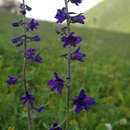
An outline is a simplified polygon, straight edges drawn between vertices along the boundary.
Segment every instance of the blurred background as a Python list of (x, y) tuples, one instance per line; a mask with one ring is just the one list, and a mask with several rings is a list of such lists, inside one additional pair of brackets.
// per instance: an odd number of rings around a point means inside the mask
[[(78, 95), (81, 88), (85, 88), (87, 95), (93, 96), (96, 102), (95, 106), (90, 108), (88, 114), (84, 111), (77, 117), (74, 112), (70, 123), (72, 130), (130, 130), (130, 54), (130, 0), (85, 0), (79, 7), (75, 7), (75, 5), (70, 4), (70, 11), (80, 12), (84, 12), (86, 19), (85, 25), (80, 25), (76, 24), (71, 27), (72, 30), (83, 37), (83, 41), (81, 47), (82, 52), (86, 53), (86, 58), (84, 63), (75, 62), (72, 63), (72, 90), (71, 99)], [(65, 115), (64, 110), (65, 112), (66, 87), (63, 91), (62, 97), (55, 92), (49, 95), (50, 90), (47, 84), (48, 80), (53, 77), (53, 72), (57, 71), (64, 79), (67, 71), (66, 66), (66, 61), (61, 55), (65, 53), (66, 49), (62, 48), (62, 43), (60, 39), (56, 34), (55, 31), (58, 27), (55, 23), (54, 17), (58, 8), (60, 8), (64, 5), (64, 1), (49, 0), (46, 2), (39, 0), (35, 1), (26, 0), (27, 4), (33, 8), (32, 12), (27, 14), (28, 20), (32, 17), (39, 20), (40, 24), (40, 28), (33, 33), (41, 35), (41, 43), (29, 43), (27, 47), (34, 47), (41, 52), (43, 58), (43, 62), (40, 66), (32, 62), (28, 67), (28, 88), (33, 87), (32, 91), (36, 99), (35, 105), (45, 104), (49, 107), (45, 112), (39, 113), (32, 111), (34, 130), (45, 130), (45, 125), (50, 126), (52, 123), (57, 122), (62, 125), (63, 129), (65, 124), (63, 122)], [(20, 1), (12, 0), (0, 0), (0, 130), (5, 130), (9, 127), (15, 127), (16, 130), (27, 130), (27, 121), (26, 108), (19, 100), (20, 96), (24, 94), (22, 84), (23, 48), (17, 48), (11, 44), (11, 39), (21, 34), (22, 29), (15, 29), (10, 25), (14, 21), (20, 20), (22, 18), (19, 14), (19, 5)], [(6, 81), (9, 75), (16, 75), (19, 77), (19, 81), (17, 85), (9, 87), (7, 86)]]

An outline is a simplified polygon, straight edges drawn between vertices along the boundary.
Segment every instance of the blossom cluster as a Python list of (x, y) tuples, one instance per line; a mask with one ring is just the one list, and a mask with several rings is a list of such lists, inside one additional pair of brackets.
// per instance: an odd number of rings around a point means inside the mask
[(30, 59), (34, 60), (39, 63), (42, 63), (42, 56), (41, 58), (40, 54), (36, 54), (36, 52), (34, 48), (29, 48), (28, 50), (27, 48), (26, 55), (28, 59)]

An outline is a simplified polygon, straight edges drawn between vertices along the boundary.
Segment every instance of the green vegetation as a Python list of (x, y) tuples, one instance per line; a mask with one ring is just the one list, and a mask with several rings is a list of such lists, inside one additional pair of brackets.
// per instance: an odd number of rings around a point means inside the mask
[(87, 26), (90, 26), (94, 28), (100, 28), (102, 29), (122, 32), (129, 33), (130, 31), (130, 25), (129, 27), (130, 19), (130, 0), (103, 0), (103, 2), (102, 2), (94, 8), (87, 13), (86, 14), (87, 20), (86, 22)]
[[(100, 29), (85, 28), (73, 27), (73, 30), (76, 30), (77, 34), (82, 36), (84, 40), (80, 49), (87, 54), (86, 61), (82, 64), (78, 62), (72, 63), (72, 92), (71, 99), (79, 93), (79, 88), (83, 87), (87, 90), (87, 95), (90, 95), (95, 98), (96, 102), (95, 106), (90, 108), (88, 114), (84, 111), (77, 117), (74, 112), (71, 121), (72, 130), (81, 130), (79, 127), (79, 121), (82, 126), (82, 130), (104, 130), (104, 123), (111, 123), (114, 130), (130, 130), (130, 123), (129, 125), (130, 118), (130, 73), (130, 50), (129, 52), (130, 44), (130, 35), (125, 33), (109, 31), (105, 31)], [(28, 67), (28, 87), (33, 87), (32, 91), (36, 98), (36, 105), (43, 104), (47, 104), (49, 109), (42, 113), (37, 113), (32, 110), (33, 121), (35, 126), (34, 130), (45, 130), (44, 123), (50, 125), (56, 121), (62, 124), (63, 120), (65, 117), (65, 107), (66, 91), (65, 87), (63, 93), (60, 97), (56, 92), (49, 94), (50, 90), (47, 84), (48, 80), (53, 77), (53, 72), (56, 71), (60, 73), (60, 75), (64, 77), (66, 72), (66, 60), (61, 57), (61, 56), (66, 50), (62, 48), (62, 44), (60, 40), (55, 33), (56, 24), (45, 22), (40, 22), (40, 28), (38, 31), (41, 37), (41, 43), (36, 43), (28, 44), (29, 48), (34, 46), (40, 49), (43, 58), (43, 62), (40, 66), (35, 63), (31, 63)], [(0, 11), (0, 18), (1, 16), (0, 25), (0, 92), (0, 130), (7, 130), (9, 126), (14, 126), (16, 130), (27, 130), (27, 122), (26, 107), (23, 106), (19, 100), (20, 96), (24, 94), (23, 85), (20, 77), (19, 83), (15, 86), (8, 87), (6, 82), (8, 75), (17, 75), (21, 77), (22, 71), (23, 62), (22, 53), (23, 52), (22, 48), (19, 49), (11, 44), (11, 39), (20, 33), (22, 31), (13, 29), (10, 25), (11, 22), (16, 20), (19, 16), (12, 15), (4, 11)], [(127, 118), (128, 124), (123, 126), (119, 124), (120, 119)]]

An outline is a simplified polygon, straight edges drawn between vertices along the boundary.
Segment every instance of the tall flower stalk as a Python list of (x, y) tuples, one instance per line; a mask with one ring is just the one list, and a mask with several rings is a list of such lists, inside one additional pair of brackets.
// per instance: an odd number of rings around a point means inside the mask
[[(71, 62), (75, 60), (82, 62), (84, 61), (85, 54), (80, 52), (80, 47), (77, 47), (77, 45), (81, 43), (82, 39), (80, 36), (74, 36), (74, 32), (71, 32), (71, 27), (70, 29), (71, 24), (79, 23), (80, 24), (84, 24), (85, 20), (85, 18), (83, 14), (81, 13), (77, 15), (73, 12), (69, 12), (69, 3), (75, 4), (77, 6), (82, 3), (82, 0), (64, 0), (65, 5), (62, 9), (58, 9), (55, 17), (57, 20), (57, 24), (61, 24), (60, 25), (60, 30), (56, 30), (56, 33), (61, 36), (61, 41), (63, 42), (63, 46), (64, 48), (67, 47), (67, 53), (63, 55), (67, 60), (67, 76), (66, 78), (67, 84), (66, 109), (66, 113), (67, 117), (66, 122), (66, 129), (64, 130), (70, 130), (70, 111), (71, 103), (70, 105), (71, 97), (71, 92), (72, 88), (71, 83)], [(75, 98), (73, 101), (73, 105), (75, 106), (75, 110), (76, 114), (79, 114), (84, 108), (87, 112), (89, 107), (90, 106), (94, 104), (94, 99), (90, 97), (85, 94), (85, 90), (83, 89), (80, 90), (80, 95), (75, 97)], [(73, 46), (75, 48), (77, 49), (73, 52), (71, 51)], [(64, 21), (66, 21), (66, 25), (61, 25)]]
[[(24, 81), (23, 79), (24, 83), (24, 89), (26, 93), (27, 91), (27, 85), (26, 78), (27, 64), (27, 59), (26, 55), (27, 49), (26, 33), (26, 25), (24, 24), (23, 27), (23, 32), (25, 37), (24, 42), (23, 46), (24, 44), (24, 62), (23, 71)], [(31, 115), (29, 102), (28, 101), (27, 108), (28, 118), (29, 130), (32, 130), (32, 124)], [(24, 13), (23, 16), (23, 24), (24, 22), (25, 23), (26, 13)], [(23, 0), (23, 7), (25, 7), (25, 0)]]
[[(70, 111), (70, 101), (71, 87), (71, 46), (69, 43), (68, 47), (68, 51), (67, 66), (67, 73), (68, 87), (67, 85), (68, 89), (67, 87), (68, 91), (67, 89), (66, 103), (66, 109), (67, 115)], [(66, 36), (68, 36), (70, 32), (70, 23), (69, 18), (67, 18), (66, 23), (67, 23)], [(67, 15), (69, 11), (68, 8), (68, 1), (66, 0), (64, 0), (65, 4), (66, 11)], [(66, 130), (69, 130), (69, 116), (67, 116), (66, 126)]]
[[(35, 97), (33, 96), (31, 92), (29, 92), (30, 90), (31, 89), (27, 88), (27, 66), (29, 62), (29, 60), (34, 61), (38, 63), (42, 63), (42, 58), (39, 53), (38, 54), (34, 48), (28, 48), (27, 46), (28, 42), (33, 41), (38, 42), (40, 41), (40, 37), (39, 35), (29, 36), (28, 33), (29, 32), (33, 31), (38, 28), (39, 24), (38, 22), (33, 19), (32, 19), (29, 21), (26, 20), (26, 15), (27, 11), (31, 11), (32, 9), (32, 8), (25, 4), (25, 0), (23, 0), (21, 4), (20, 5), (20, 12), (23, 18), (22, 19), (12, 23), (12, 26), (15, 27), (22, 27), (23, 29), (23, 34), (19, 36), (12, 39), (12, 43), (17, 47), (23, 47), (23, 57), (24, 61), (23, 66), (23, 82), (24, 92), (24, 96), (21, 96), (20, 100), (25, 104), (23, 105), (27, 104), (27, 109), (28, 125), (28, 129), (31, 130), (32, 130), (32, 122), (31, 113), (31, 109), (35, 109), (38, 112), (40, 112), (46, 109), (46, 107), (45, 106), (35, 107), (34, 104)], [(18, 77), (12, 76), (8, 76), (7, 84), (10, 85), (15, 85), (19, 79)]]

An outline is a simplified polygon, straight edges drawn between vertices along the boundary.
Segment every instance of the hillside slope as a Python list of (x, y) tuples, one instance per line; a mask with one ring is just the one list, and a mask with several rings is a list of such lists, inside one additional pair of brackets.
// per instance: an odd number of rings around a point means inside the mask
[(87, 20), (86, 21), (87, 26), (97, 28), (110, 30), (123, 32), (128, 33), (130, 32), (130, 0), (105, 0), (99, 4), (90, 10), (90, 11), (86, 13)]

